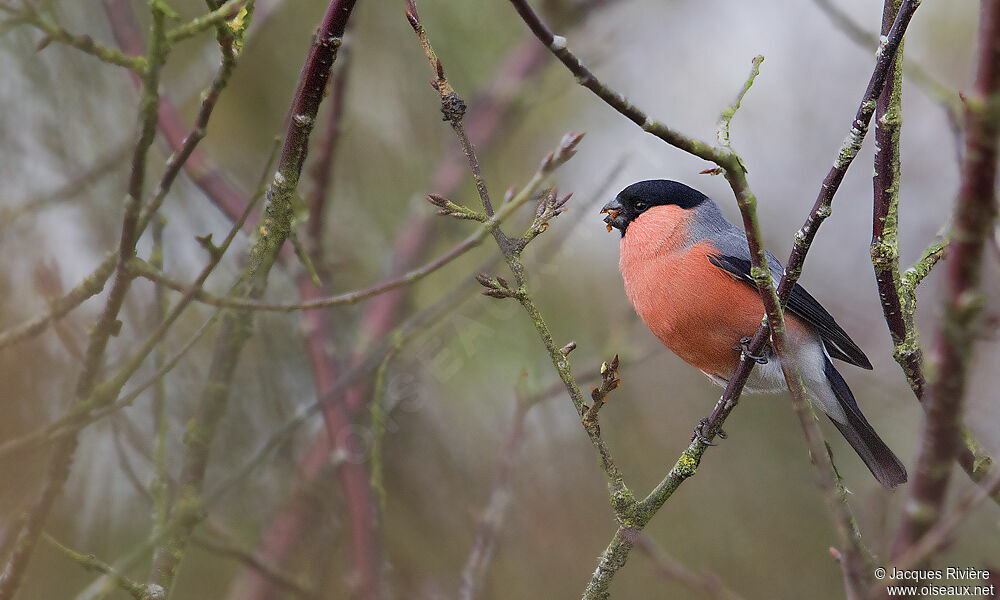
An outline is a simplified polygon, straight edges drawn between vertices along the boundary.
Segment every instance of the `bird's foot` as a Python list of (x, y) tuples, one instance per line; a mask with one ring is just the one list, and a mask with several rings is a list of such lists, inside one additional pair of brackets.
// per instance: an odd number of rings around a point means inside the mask
[[(716, 446), (717, 444), (713, 443), (705, 434), (705, 429), (709, 424), (709, 418), (702, 418), (699, 423), (695, 428), (691, 440), (693, 441), (697, 439), (703, 444), (707, 446)], [(726, 439), (728, 436), (723, 430), (719, 429), (716, 434), (720, 439)]]
[(741, 338), (739, 346), (734, 349), (740, 350), (742, 356), (750, 359), (759, 364), (768, 364), (768, 359), (764, 350), (758, 355), (752, 354), (749, 346), (752, 338), (748, 336)]

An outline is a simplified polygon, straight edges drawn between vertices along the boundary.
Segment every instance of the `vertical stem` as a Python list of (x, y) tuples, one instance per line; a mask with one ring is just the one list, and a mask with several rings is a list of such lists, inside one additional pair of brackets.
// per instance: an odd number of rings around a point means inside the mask
[[(893, 355), (904, 371), (915, 394), (919, 399), (923, 396), (924, 379), (921, 368), (922, 353), (913, 320), (912, 298), (904, 291), (900, 275), (898, 243), (898, 212), (900, 169), (899, 147), (901, 126), (902, 60), (903, 44), (901, 43), (892, 64), (890, 76), (877, 100), (875, 118), (875, 162), (872, 241), (871, 255), (882, 308), (894, 345)], [(882, 35), (887, 33), (898, 10), (901, 0), (886, 0), (883, 13)]]
[(927, 412), (914, 480), (910, 487), (905, 516), (894, 546), (894, 556), (898, 557), (917, 541), (939, 518), (949, 483), (951, 464), (959, 448), (966, 379), (976, 335), (977, 318), (982, 311), (984, 300), (980, 287), (983, 247), (992, 231), (997, 212), (995, 193), (1000, 113), (1000, 0), (985, 0), (981, 3), (976, 75), (972, 93), (966, 103), (966, 149), (961, 175), (961, 183), (955, 208), (949, 255), (945, 264), (946, 278), (943, 312), (935, 330), (933, 346), (934, 378), (930, 383), (925, 401)]
[[(166, 392), (164, 378), (159, 378), (155, 383), (152, 390), (152, 406), (154, 429), (154, 439), (153, 458), (154, 476), (150, 486), (150, 496), (152, 500), (154, 536), (159, 535), (166, 525), (169, 508), (169, 476), (166, 459), (166, 442), (168, 431), (168, 424), (165, 412), (165, 398)], [(154, 215), (152, 225), (153, 247), (149, 262), (155, 268), (162, 271), (164, 262), (163, 234), (166, 220), (160, 215)], [(154, 290), (155, 297), (152, 313), (154, 327), (163, 322), (166, 315), (167, 304), (164, 285), (156, 284)], [(166, 347), (160, 342), (154, 352), (154, 368), (158, 373), (166, 361)]]
[[(125, 265), (135, 254), (148, 153), (156, 131), (159, 75), (168, 50), (164, 26), (166, 17), (163, 4), (155, 0), (151, 4), (151, 30), (147, 61), (149, 65), (143, 75), (143, 95), (139, 110), (140, 134), (133, 152), (115, 274), (103, 312), (91, 332), (82, 370), (76, 386), (76, 398), (81, 402), (88, 398), (99, 376), (109, 340), (120, 328), (119, 314), (132, 279)], [(73, 456), (78, 441), (75, 433), (61, 439), (54, 448), (40, 495), (25, 520), (0, 579), (0, 600), (10, 600), (19, 588), (34, 549), (52, 507), (69, 475)]]
[[(239, 291), (251, 298), (259, 298), (266, 289), (268, 275), (290, 233), (293, 209), (292, 204), (307, 151), (309, 138), (344, 31), (356, 0), (331, 0), (302, 69), (290, 111), (291, 117), (276, 171), (267, 192), (268, 203), (263, 220), (258, 226), (259, 236), (251, 248), (249, 264), (244, 275), (245, 284)], [(171, 519), (177, 523), (170, 535), (155, 551), (151, 580), (169, 592), (193, 529), (203, 517), (202, 492), (211, 444), (224, 413), (239, 356), (250, 334), (254, 314), (247, 311), (232, 311), (225, 314), (209, 369), (209, 374), (197, 408), (185, 434), (186, 453), (179, 483), (179, 495), (171, 509)]]

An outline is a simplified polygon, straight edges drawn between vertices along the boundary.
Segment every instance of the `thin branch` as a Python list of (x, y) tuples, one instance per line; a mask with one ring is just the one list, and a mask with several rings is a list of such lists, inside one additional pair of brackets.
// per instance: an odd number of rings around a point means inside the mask
[[(249, 298), (214, 296), (201, 290), (194, 291), (195, 299), (204, 303), (219, 307), (236, 309), (287, 312), (302, 310), (321, 309), (353, 304), (378, 295), (416, 282), (433, 273), (479, 245), (519, 208), (533, 198), (548, 174), (547, 165), (542, 165), (528, 184), (510, 201), (504, 204), (498, 212), (488, 219), (471, 235), (440, 257), (400, 276), (363, 289), (299, 303), (270, 303)], [(137, 276), (143, 277), (174, 290), (186, 293), (191, 291), (196, 287), (177, 282), (154, 270), (142, 260), (130, 262), (131, 271)]]
[[(892, 566), (899, 570), (911, 569), (925, 562), (930, 557), (945, 547), (949, 542), (953, 541), (953, 535), (957, 528), (971, 513), (975, 508), (986, 500), (996, 495), (1000, 488), (1000, 470), (991, 474), (989, 478), (982, 480), (981, 485), (969, 487), (955, 504), (951, 511), (945, 515), (904, 553), (893, 561)], [(887, 581), (881, 581), (880, 586), (885, 585)], [(888, 571), (893, 572), (891, 567)]]
[[(244, 194), (236, 190), (214, 163), (197, 147), (192, 147), (182, 165), (186, 174), (199, 189), (209, 198), (212, 203), (232, 221), (237, 220), (249, 201)], [(112, 31), (118, 45), (127, 52), (140, 52), (142, 43), (138, 25), (130, 3), (126, 0), (102, 0)], [(177, 109), (166, 97), (161, 98), (158, 123), (159, 130), (171, 152), (180, 153), (191, 136), (190, 131)], [(247, 234), (253, 234), (252, 225), (257, 219), (250, 218), (247, 225)], [(139, 85), (139, 81), (133, 77), (133, 82)]]
[(167, 32), (168, 39), (172, 44), (192, 37), (209, 29), (217, 27), (234, 18), (242, 8), (251, 3), (251, 0), (229, 0), (207, 14), (196, 18)]
[(274, 584), (277, 588), (285, 590), (304, 600), (315, 600), (319, 598), (318, 594), (308, 589), (289, 575), (284, 573), (251, 552), (247, 551), (232, 539), (233, 535), (210, 522), (206, 525), (212, 537), (204, 536), (194, 536), (191, 541), (196, 545), (220, 556), (235, 560), (249, 567)]
[[(906, 2), (890, 33), (884, 41), (867, 90), (852, 125), (851, 131), (822, 187), (814, 208), (802, 229), (796, 236), (796, 243), (776, 293), (773, 288), (763, 248), (759, 245), (760, 231), (755, 214), (755, 201), (747, 186), (742, 165), (735, 153), (723, 147), (715, 147), (684, 135), (653, 119), (618, 93), (605, 85), (569, 50), (565, 38), (555, 35), (524, 0), (511, 0), (512, 4), (535, 35), (576, 77), (578, 83), (593, 92), (613, 108), (648, 132), (678, 148), (715, 163), (724, 170), (740, 206), (753, 261), (755, 280), (758, 284), (772, 333), (768, 334), (767, 322), (763, 324), (750, 344), (752, 353), (760, 352), (769, 337), (774, 339), (775, 348), (780, 356), (783, 344), (783, 323), (780, 306), (787, 298), (801, 271), (802, 263), (818, 227), (830, 212), (830, 203), (847, 169), (858, 151), (875, 107), (875, 99), (886, 81), (889, 66), (919, 0)], [(746, 355), (729, 381), (727, 389), (710, 418), (702, 422), (701, 431), (667, 476), (640, 505), (647, 521), (682, 482), (694, 473), (708, 442), (717, 434), (722, 422), (733, 409), (753, 364)], [(821, 478), (821, 483), (838, 527), (842, 543), (854, 545), (855, 541), (849, 529), (849, 513), (837, 497), (832, 478), (832, 466), (815, 449), (819, 442), (815, 423), (809, 417), (812, 408), (804, 400), (801, 380), (786, 365), (791, 361), (782, 361), (783, 370)], [(611, 579), (627, 558), (638, 530), (634, 527), (621, 526), (602, 558), (584, 597), (606, 598)]]
[(80, 35), (71, 33), (56, 23), (47, 19), (34, 8), (30, 1), (25, 1), (20, 9), (0, 2), (0, 11), (10, 13), (20, 22), (30, 24), (45, 34), (38, 46), (39, 51), (53, 41), (67, 45), (97, 58), (106, 63), (127, 68), (142, 76), (149, 67), (146, 57), (140, 56), (131, 56), (97, 42), (90, 35)]
[[(258, 228), (260, 234), (250, 251), (249, 262), (241, 292), (252, 298), (259, 298), (266, 290), (268, 274), (290, 232), (292, 205), (308, 146), (309, 138), (346, 25), (356, 0), (333, 0), (329, 5), (302, 69), (297, 90), (292, 102), (290, 120), (276, 171), (267, 193), (268, 203), (265, 216)], [(174, 504), (170, 516), (181, 524), (156, 549), (150, 580), (169, 590), (172, 586), (177, 568), (184, 556), (188, 539), (201, 518), (202, 492), (211, 444), (224, 412), (238, 360), (249, 335), (252, 313), (226, 313), (209, 369), (209, 375), (186, 437), (186, 451), (180, 481), (180, 501)]]
[(28, 320), (20, 324), (0, 332), (0, 350), (8, 346), (42, 333), (49, 325), (63, 317), (88, 299), (100, 293), (108, 280), (115, 271), (117, 255), (113, 253), (109, 253), (96, 269), (65, 295), (49, 302), (49, 311), (45, 314)]
[(68, 177), (66, 183), (52, 191), (37, 195), (12, 206), (6, 206), (0, 207), (0, 235), (19, 218), (25, 215), (33, 213), (43, 208), (60, 202), (64, 202), (77, 196), (88, 187), (100, 180), (120, 166), (123, 160), (131, 150), (131, 144), (122, 144), (102, 157), (91, 166)]
[(932, 367), (938, 375), (929, 387), (925, 402), (927, 411), (914, 480), (910, 486), (906, 513), (894, 545), (893, 557), (902, 556), (939, 520), (949, 482), (952, 462), (957, 455), (961, 441), (961, 419), (967, 374), (977, 332), (977, 319), (984, 305), (981, 283), (982, 256), (985, 244), (992, 233), (997, 211), (995, 190), (1000, 122), (1000, 0), (986, 0), (981, 3), (977, 65), (973, 92), (966, 101), (966, 148), (960, 188), (955, 208), (948, 262), (945, 266), (946, 280), (944, 306), (934, 334)]
[(472, 280), (464, 280), (434, 304), (409, 319), (389, 332), (386, 336), (349, 369), (342, 373), (317, 401), (304, 407), (274, 431), (268, 439), (255, 450), (239, 468), (233, 470), (232, 474), (220, 483), (207, 497), (206, 504), (211, 506), (233, 490), (275, 450), (288, 440), (289, 436), (313, 416), (322, 411), (327, 404), (335, 401), (347, 390), (372, 373), (387, 357), (400, 351), (413, 339), (439, 320), (456, 309), (458, 304), (474, 289)]
[[(960, 165), (961, 161), (962, 130), (963, 128), (962, 103), (958, 92), (940, 81), (918, 62), (907, 57), (902, 63), (902, 73), (933, 101), (941, 106), (946, 114), (955, 143)], [(857, 45), (867, 50), (877, 49), (880, 44), (880, 36), (867, 30), (853, 19), (850, 15), (833, 4), (832, 0), (813, 0), (817, 7), (830, 19), (831, 23)], [(887, 25), (884, 19), (881, 35), (886, 35), (891, 21)]]
[(92, 554), (84, 554), (71, 549), (58, 541), (47, 533), (43, 533), (44, 540), (85, 569), (98, 572), (111, 578), (117, 586), (127, 592), (136, 600), (164, 600), (166, 597), (163, 589), (156, 586), (139, 584), (125, 576), (109, 565)]
[[(275, 158), (273, 151), (264, 168), (264, 174), (256, 192), (219, 246), (212, 244), (211, 235), (198, 239), (209, 255), (209, 260), (196, 279), (193, 285), (158, 324), (157, 328), (131, 356), (115, 375), (95, 386), (92, 392), (68, 411), (66, 415), (30, 433), (0, 444), (0, 458), (35, 447), (40, 443), (62, 439), (75, 434), (82, 428), (132, 404), (137, 397), (150, 387), (159, 383), (165, 374), (170, 372), (187, 352), (214, 323), (219, 313), (214, 314), (185, 345), (147, 380), (129, 393), (113, 401), (133, 374), (139, 369), (149, 354), (156, 349), (172, 325), (178, 319), (219, 263), (264, 192), (265, 181)], [(169, 189), (169, 183), (177, 173), (176, 157), (172, 157), (149, 210), (156, 210)], [(194, 144), (198, 138), (192, 135), (190, 144)]]
[(726, 587), (714, 573), (692, 571), (668, 553), (648, 535), (642, 534), (637, 539), (636, 546), (649, 557), (655, 573), (661, 577), (680, 583), (692, 591), (711, 599), (718, 600), (740, 600), (742, 597), (734, 591)]
[(313, 185), (307, 201), (309, 215), (306, 227), (307, 244), (313, 261), (322, 266), (322, 240), (326, 205), (333, 178), (336, 154), (342, 128), (342, 122), (347, 86), (350, 74), (351, 53), (342, 45), (337, 69), (332, 78), (326, 127), (324, 134), (319, 141), (315, 160), (312, 167)]
[[(118, 316), (132, 279), (123, 267), (135, 254), (135, 247), (138, 237), (148, 154), (156, 129), (159, 75), (168, 50), (164, 35), (165, 5), (155, 0), (151, 4), (151, 33), (147, 60), (148, 66), (143, 72), (144, 91), (139, 110), (140, 132), (133, 153), (114, 279), (104, 310), (91, 331), (82, 371), (77, 381), (75, 394), (78, 401), (86, 399), (93, 391), (110, 337), (118, 332), (121, 325)], [(0, 577), (0, 600), (10, 600), (17, 591), (53, 504), (62, 491), (62, 487), (68, 477), (78, 439), (73, 435), (59, 441), (49, 461), (49, 465), (40, 494), (23, 525), (13, 550)]]
[(526, 417), (534, 404), (518, 393), (511, 423), (500, 452), (493, 483), (486, 505), (482, 512), (475, 534), (472, 548), (467, 558), (461, 577), (461, 583), (458, 595), (459, 600), (473, 600), (481, 588), (497, 544), (497, 539), (501, 531), (511, 499), (514, 471), (518, 461), (518, 455), (523, 444)]

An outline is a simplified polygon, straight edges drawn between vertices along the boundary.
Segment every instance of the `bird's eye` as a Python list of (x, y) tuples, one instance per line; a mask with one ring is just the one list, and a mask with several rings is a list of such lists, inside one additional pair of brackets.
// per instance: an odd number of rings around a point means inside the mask
[(635, 210), (640, 211), (640, 212), (646, 210), (648, 206), (646, 202), (638, 201), (634, 203)]

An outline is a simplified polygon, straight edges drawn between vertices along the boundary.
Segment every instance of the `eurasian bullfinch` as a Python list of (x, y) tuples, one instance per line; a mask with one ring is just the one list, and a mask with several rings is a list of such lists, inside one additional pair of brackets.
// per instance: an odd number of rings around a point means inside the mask
[[(671, 180), (648, 180), (630, 185), (602, 208), (609, 231), (614, 227), (621, 231), (620, 264), (625, 290), (635, 309), (650, 330), (675, 354), (707, 375), (714, 382), (724, 386), (740, 361), (741, 340), (756, 333), (765, 312), (751, 273), (750, 253), (744, 231), (724, 219), (716, 203), (695, 189)], [(833, 365), (831, 357), (867, 369), (873, 369), (867, 357), (824, 308), (801, 286), (795, 285), (785, 311), (788, 345), (786, 357), (794, 360), (813, 403), (825, 412), (883, 486), (891, 488), (908, 480), (905, 467), (880, 438), (860, 410), (847, 383)], [(746, 389), (755, 392), (779, 392), (786, 388), (778, 357), (768, 348), (747, 381)], [(767, 254), (772, 276), (783, 273), (782, 265), (771, 253)]]

